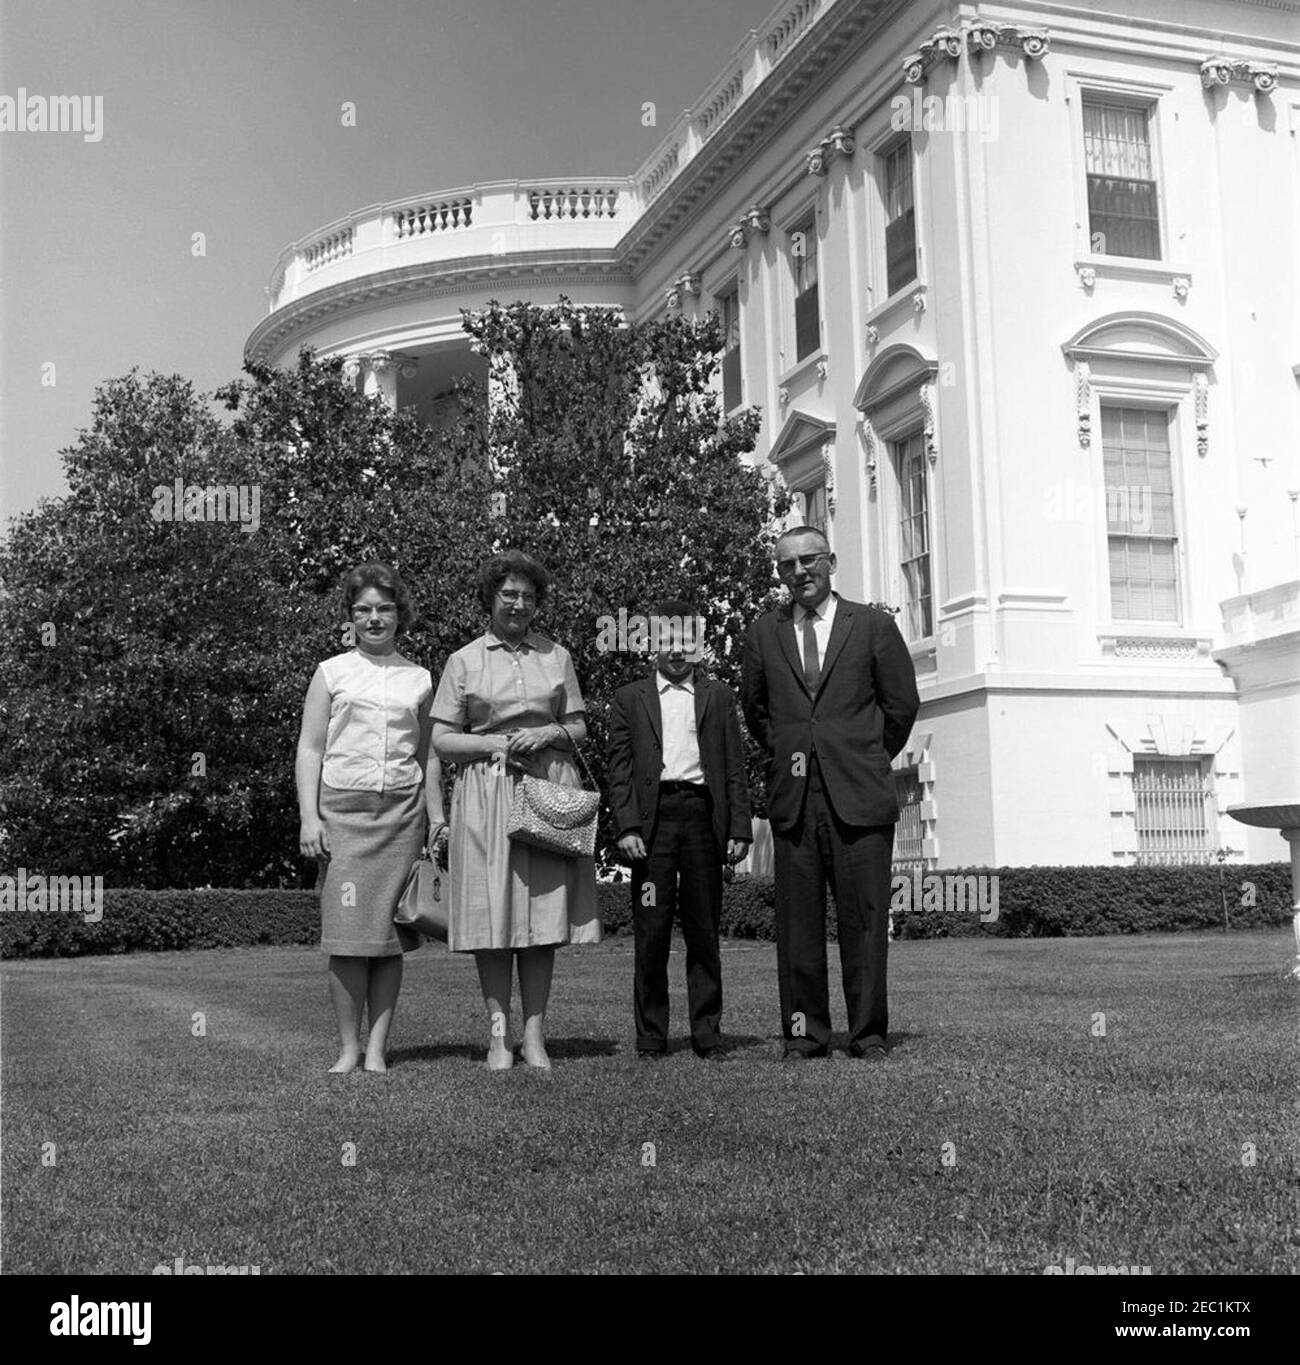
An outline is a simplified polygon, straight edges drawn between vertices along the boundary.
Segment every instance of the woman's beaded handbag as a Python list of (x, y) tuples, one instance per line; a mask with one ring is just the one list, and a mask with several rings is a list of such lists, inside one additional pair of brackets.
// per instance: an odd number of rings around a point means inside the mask
[[(511, 839), (562, 856), (593, 857), (600, 800), (600, 792), (572, 787), (530, 775), (524, 775), (516, 784), (506, 832)], [(573, 752), (589, 782), (593, 780), (580, 751), (574, 745)]]

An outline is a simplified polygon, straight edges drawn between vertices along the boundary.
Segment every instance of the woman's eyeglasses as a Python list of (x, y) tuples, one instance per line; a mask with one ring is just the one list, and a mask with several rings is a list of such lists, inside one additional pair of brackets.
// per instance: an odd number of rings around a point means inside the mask
[(498, 590), (498, 597), (504, 602), (512, 605), (518, 603), (531, 607), (536, 605), (536, 595), (532, 593), (509, 590)]

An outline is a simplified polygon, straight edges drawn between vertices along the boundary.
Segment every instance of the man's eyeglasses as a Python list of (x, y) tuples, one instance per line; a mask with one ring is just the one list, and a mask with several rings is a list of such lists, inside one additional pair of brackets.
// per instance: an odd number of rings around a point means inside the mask
[(382, 604), (370, 606), (357, 604), (351, 608), (351, 616), (363, 619), (367, 618), (372, 612), (377, 613), (382, 617), (393, 617), (397, 615), (398, 609), (395, 604)]
[(536, 594), (511, 590), (499, 590), (497, 595), (504, 602), (508, 604), (520, 603), (526, 606), (536, 606)]
[(815, 554), (804, 555), (792, 558), (778, 560), (775, 565), (778, 575), (787, 576), (794, 573), (797, 567), (801, 567), (807, 570), (814, 568), (819, 562), (830, 557), (828, 552), (820, 552)]

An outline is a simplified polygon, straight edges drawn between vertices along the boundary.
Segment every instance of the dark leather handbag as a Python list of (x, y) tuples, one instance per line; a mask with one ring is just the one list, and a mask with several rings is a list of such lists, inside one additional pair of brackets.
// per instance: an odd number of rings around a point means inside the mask
[(423, 935), (445, 943), (448, 939), (449, 909), (442, 878), (442, 871), (426, 849), (412, 866), (394, 914), (394, 924), (409, 928)]

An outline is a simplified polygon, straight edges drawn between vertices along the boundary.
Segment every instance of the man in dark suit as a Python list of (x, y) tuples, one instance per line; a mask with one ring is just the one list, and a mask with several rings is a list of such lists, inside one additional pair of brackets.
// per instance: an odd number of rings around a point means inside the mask
[(780, 999), (786, 1060), (828, 1055), (831, 1036), (825, 926), (827, 881), (834, 893), (851, 1056), (883, 1061), (887, 1044), (887, 951), (893, 833), (899, 810), (889, 761), (903, 748), (919, 708), (914, 666), (905, 643), (889, 612), (838, 597), (829, 586), (837, 562), (823, 533), (804, 525), (783, 533), (776, 546), (776, 569), (793, 602), (759, 618), (748, 633), (743, 666), (742, 705), (751, 732), (768, 757), (767, 794), (774, 843), (776, 924)]
[(652, 648), (656, 648), (656, 672), (616, 691), (612, 703), (608, 771), (611, 801), (621, 851), (632, 864), (632, 910), (635, 938), (634, 1003), (638, 1058), (655, 1061), (667, 1051), (669, 1014), (668, 965), (674, 916), (679, 913), (686, 949), (686, 970), (692, 1044), (698, 1056), (722, 1061), (720, 1024), (722, 996), (719, 936), (724, 863), (742, 860), (752, 837), (744, 753), (735, 700), (727, 687), (696, 672), (700, 622), (686, 602), (661, 602), (651, 620)]

